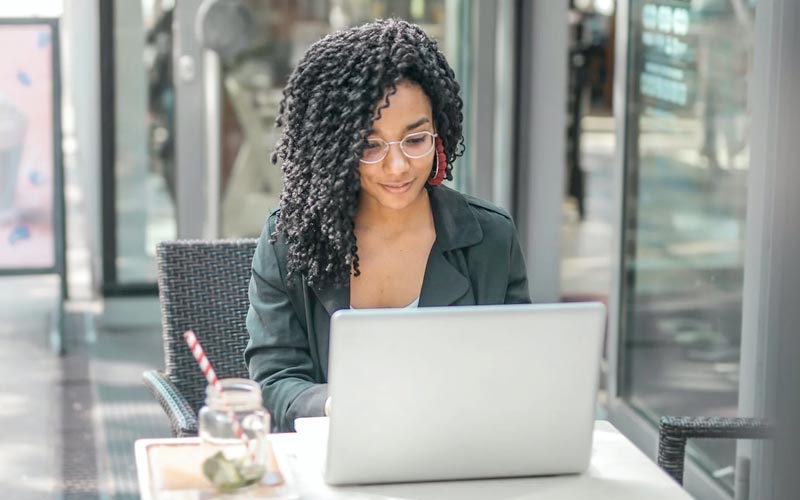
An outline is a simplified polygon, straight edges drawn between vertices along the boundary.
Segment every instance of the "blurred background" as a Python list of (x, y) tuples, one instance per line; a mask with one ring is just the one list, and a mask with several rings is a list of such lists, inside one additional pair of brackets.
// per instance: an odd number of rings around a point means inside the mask
[[(757, 255), (762, 242), (747, 224), (773, 224), (761, 206), (767, 198), (763, 182), (779, 184), (800, 179), (767, 175), (768, 153), (754, 147), (770, 130), (753, 129), (754, 109), (779, 109), (780, 92), (757, 77), (785, 56), (769, 38), (783, 21), (773, 13), (792, 0), (231, 0), (32, 0), (0, 3), (0, 235), (0, 411), (0, 486), (14, 498), (138, 498), (132, 449), (135, 438), (169, 436), (168, 421), (139, 381), (143, 370), (163, 367), (155, 247), (163, 239), (256, 237), (281, 191), (281, 173), (269, 160), (278, 132), (274, 125), (282, 90), (292, 69), (310, 45), (329, 32), (378, 18), (399, 17), (421, 25), (441, 45), (463, 88), (467, 153), (456, 163), (454, 187), (508, 208), (517, 222), (530, 273), (531, 293), (537, 302), (600, 300), (610, 307), (598, 417), (609, 419), (652, 458), (660, 415), (756, 415), (763, 411), (764, 355), (777, 341), (747, 321), (767, 314), (763, 286), (745, 287), (748, 255)], [(685, 487), (699, 499), (734, 498), (738, 464), (754, 450), (735, 441), (692, 442)], [(773, 230), (793, 230), (789, 219)], [(772, 14), (755, 24), (761, 9)]]

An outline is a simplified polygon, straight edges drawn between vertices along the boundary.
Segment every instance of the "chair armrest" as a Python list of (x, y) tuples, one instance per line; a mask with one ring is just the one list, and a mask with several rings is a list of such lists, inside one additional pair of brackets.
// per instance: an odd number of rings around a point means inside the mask
[(770, 438), (771, 427), (760, 419), (737, 417), (733, 418), (713, 417), (681, 417), (665, 416), (660, 419), (658, 455), (658, 465), (675, 479), (679, 484), (683, 484), (683, 477), (686, 441), (690, 438), (760, 439)]
[(173, 383), (161, 372), (151, 370), (143, 373), (143, 382), (147, 389), (159, 403), (169, 418), (174, 437), (187, 437), (196, 436), (198, 432), (197, 425), (197, 416), (184, 397)]

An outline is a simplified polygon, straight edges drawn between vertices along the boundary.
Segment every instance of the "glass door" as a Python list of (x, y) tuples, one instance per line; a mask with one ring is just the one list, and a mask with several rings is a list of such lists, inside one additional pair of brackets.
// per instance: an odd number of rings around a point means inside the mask
[[(755, 1), (630, 0), (629, 9), (623, 158), (624, 174), (618, 325), (617, 396), (653, 427), (662, 415), (737, 416), (738, 410), (746, 197), (749, 160), (748, 86), (752, 76)], [(690, 444), (689, 454), (726, 491), (734, 491), (735, 440), (700, 440)]]
[(102, 193), (103, 241), (103, 286), (105, 294), (154, 293), (156, 280), (155, 248), (158, 242), (176, 237), (174, 126), (175, 116), (172, 53), (174, 0), (100, 0), (102, 133), (103, 153), (101, 187)]

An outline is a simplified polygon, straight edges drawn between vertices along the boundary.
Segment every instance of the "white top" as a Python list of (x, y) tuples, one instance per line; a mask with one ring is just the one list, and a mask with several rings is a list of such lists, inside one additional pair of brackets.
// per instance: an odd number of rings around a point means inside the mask
[[(403, 309), (413, 308), (417, 308), (419, 306), (419, 302), (420, 298), (418, 296), (415, 300), (408, 305), (403, 307)], [(355, 310), (356, 308), (351, 305), (349, 309)]]

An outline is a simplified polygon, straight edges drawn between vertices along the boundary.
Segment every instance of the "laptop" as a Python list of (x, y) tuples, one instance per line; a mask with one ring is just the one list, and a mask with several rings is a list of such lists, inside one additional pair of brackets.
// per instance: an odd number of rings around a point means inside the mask
[(600, 302), (544, 305), (512, 305), (397, 309), (341, 310), (332, 315), (328, 382), (332, 403), (324, 478), (331, 485), (427, 481), (581, 473), (587, 469), (590, 457), (605, 310)]

